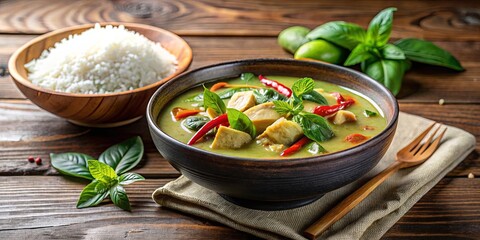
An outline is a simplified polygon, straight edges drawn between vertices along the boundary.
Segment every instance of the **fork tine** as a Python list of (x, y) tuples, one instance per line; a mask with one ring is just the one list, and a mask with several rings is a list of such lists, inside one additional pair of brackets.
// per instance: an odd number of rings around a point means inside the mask
[(408, 149), (408, 151), (412, 151), (421, 141), (428, 133), (433, 127), (436, 123), (437, 122), (434, 122), (425, 130), (413, 140), (410, 144), (405, 147), (404, 148), (404, 149)]
[[(414, 155), (415, 153), (422, 154), (424, 152), (431, 143), (433, 138), (441, 127), (443, 125), (439, 125), (435, 130), (429, 137), (422, 146), (420, 150), (416, 151), (414, 151)], [(417, 145), (420, 146), (420, 145), (421, 144)]]
[(441, 133), (430, 145), (422, 154), (423, 155), (425, 154), (427, 157), (431, 155), (437, 148), (440, 143), (440, 142), (443, 137), (445, 132), (446, 132), (447, 128), (445, 128)]

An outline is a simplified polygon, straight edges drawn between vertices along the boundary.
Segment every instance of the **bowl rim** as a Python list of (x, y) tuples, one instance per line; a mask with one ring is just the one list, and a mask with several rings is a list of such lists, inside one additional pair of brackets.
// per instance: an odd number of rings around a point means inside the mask
[[(19, 47), (10, 57), (8, 63), (8, 70), (13, 80), (27, 87), (40, 92), (62, 96), (84, 98), (99, 97), (118, 96), (132, 94), (145, 91), (159, 86), (167, 82), (176, 76), (187, 70), (191, 63), (193, 58), (192, 55), (192, 50), (190, 46), (183, 38), (172, 32), (161, 28), (145, 24), (122, 22), (116, 22), (113, 21), (109, 22), (90, 23), (72, 26), (54, 30), (36, 37)], [(109, 25), (116, 26), (122, 25), (128, 30), (136, 32), (128, 27), (140, 28), (156, 32), (159, 32), (163, 35), (170, 35), (183, 45), (183, 51), (186, 51), (187, 61), (182, 65), (177, 65), (177, 69), (170, 75), (151, 84), (142, 87), (120, 92), (106, 93), (97, 94), (73, 93), (62, 92), (44, 88), (34, 84), (29, 80), (25, 78), (17, 71), (16, 62), (20, 53), (24, 51), (33, 44), (42, 40), (47, 39), (58, 34), (78, 29), (83, 29), (85, 31), (95, 26), (96, 24), (100, 24), (100, 26), (105, 26)], [(161, 43), (148, 38), (146, 38), (155, 43)], [(179, 63), (181, 59), (176, 58)], [(169, 52), (169, 49), (164, 48)]]
[[(338, 160), (345, 156), (361, 152), (369, 147), (369, 144), (387, 137), (387, 133), (391, 131), (395, 132), (399, 114), (399, 109), (398, 102), (392, 93), (383, 85), (366, 75), (358, 71), (338, 65), (322, 62), (281, 58), (257, 58), (253, 59), (245, 59), (223, 62), (205, 66), (185, 72), (176, 76), (173, 80), (161, 86), (151, 97), (148, 103), (146, 113), (147, 122), (150, 128), (173, 144), (185, 148), (198, 154), (206, 155), (210, 155), (216, 159), (224, 159), (226, 163), (232, 163), (237, 161), (244, 162), (267, 163), (267, 165), (276, 164), (307, 164), (313, 161), (319, 161), (326, 162)], [(247, 64), (258, 63), (272, 62), (270, 63), (279, 62), (310, 65), (319, 65), (331, 67), (337, 70), (345, 71), (349, 74), (360, 76), (380, 88), (386, 94), (387, 100), (393, 102), (393, 114), (392, 119), (382, 131), (368, 140), (349, 148), (343, 150), (325, 154), (308, 157), (269, 158), (253, 158), (224, 155), (212, 152), (191, 146), (174, 138), (162, 131), (154, 119), (153, 112), (154, 101), (157, 99), (163, 89), (174, 83), (175, 79), (207, 69), (224, 65)]]

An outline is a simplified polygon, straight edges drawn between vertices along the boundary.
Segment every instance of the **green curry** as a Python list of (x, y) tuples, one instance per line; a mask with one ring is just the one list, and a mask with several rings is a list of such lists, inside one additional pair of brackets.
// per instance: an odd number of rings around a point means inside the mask
[[(352, 147), (377, 135), (386, 127), (386, 119), (376, 104), (365, 96), (344, 87), (329, 83), (310, 79), (279, 76), (258, 77), (251, 74), (243, 74), (240, 77), (209, 85), (197, 87), (182, 94), (167, 104), (158, 121), (161, 130), (176, 139), (202, 149), (220, 154), (250, 158), (273, 159), (288, 157), (296, 158), (336, 152)], [(203, 131), (202, 136), (198, 136)]]

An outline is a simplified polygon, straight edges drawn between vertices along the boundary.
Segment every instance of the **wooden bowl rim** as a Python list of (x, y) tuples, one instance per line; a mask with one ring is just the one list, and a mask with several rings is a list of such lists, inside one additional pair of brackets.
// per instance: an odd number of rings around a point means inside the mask
[[(8, 62), (8, 70), (13, 80), (27, 87), (37, 91), (60, 96), (84, 98), (117, 96), (132, 94), (142, 92), (159, 86), (185, 71), (190, 65), (192, 61), (192, 50), (188, 43), (182, 38), (176, 34), (167, 30), (149, 25), (135, 23), (121, 22), (102, 22), (98, 23), (102, 26), (110, 25), (115, 26), (123, 25), (126, 29), (133, 28), (141, 28), (156, 32), (160, 32), (163, 35), (169, 35), (175, 39), (182, 47), (183, 51), (185, 51), (185, 58), (180, 59), (176, 58), (178, 62), (177, 68), (174, 73), (152, 84), (131, 90), (119, 92), (96, 94), (72, 93), (62, 92), (44, 88), (34, 84), (29, 80), (25, 78), (17, 71), (16, 64), (19, 55), (29, 47), (35, 43), (49, 38), (58, 34), (81, 29), (86, 30), (94, 27), (96, 23), (91, 23), (67, 27), (55, 30), (39, 36), (29, 41), (16, 50), (11, 56)], [(150, 40), (154, 42), (158, 41)], [(168, 48), (166, 50), (170, 52)]]

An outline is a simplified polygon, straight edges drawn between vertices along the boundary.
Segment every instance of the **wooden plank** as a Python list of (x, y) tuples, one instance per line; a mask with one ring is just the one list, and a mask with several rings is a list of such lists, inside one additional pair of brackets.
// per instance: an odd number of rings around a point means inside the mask
[[(116, 239), (126, 237), (141, 239), (152, 239), (160, 236), (164, 239), (188, 239), (195, 235), (195, 239), (253, 239), (249, 235), (234, 230), (217, 223), (158, 207), (151, 198), (152, 192), (172, 179), (148, 180), (129, 185), (126, 189), (132, 204), (132, 213), (126, 212), (114, 206), (108, 201), (97, 207), (82, 209), (75, 209), (76, 202), (81, 190), (87, 183), (61, 177), (29, 176), (17, 176), (15, 177), (0, 177), (0, 213), (0, 235), (6, 239), (21, 237), (25, 239), (50, 239), (54, 238), (83, 239)], [(480, 179), (454, 178), (456, 179), (444, 179), (431, 190), (403, 217), (388, 231), (384, 238), (445, 237), (455, 236), (467, 238), (480, 235), (480, 193), (478, 189)]]
[[(435, 103), (441, 98), (450, 103), (480, 103), (480, 85), (477, 78), (480, 74), (480, 62), (477, 54), (480, 50), (480, 42), (434, 42), (457, 56), (467, 70), (460, 73), (437, 67), (416, 64), (405, 76), (403, 89), (399, 96), (399, 102), (416, 102)], [(291, 58), (291, 55), (282, 50), (276, 43), (276, 38), (268, 37), (185, 37), (193, 49), (194, 59), (190, 69), (195, 69), (199, 67), (226, 61), (255, 58)], [(5, 67), (10, 54), (24, 43), (35, 36), (9, 35), (0, 35), (0, 68)], [(0, 98), (24, 99), (24, 97), (7, 77), (0, 77)]]
[(206, 0), (192, 1), (182, 0), (154, 1), (156, 0), (140, 1), (131, 0), (99, 1), (92, 0), (84, 1), (67, 0), (21, 1), (8, 0), (0, 3), (0, 24), (0, 33), (23, 33), (38, 34), (63, 27), (86, 23), (109, 21), (140, 22), (161, 27), (183, 35), (227, 35), (250, 36), (275, 36), (284, 28), (294, 25), (302, 25), (313, 28), (325, 22), (339, 20), (354, 22), (366, 27), (373, 16), (379, 11), (387, 7), (396, 6), (398, 10), (395, 15), (393, 37), (421, 37), (429, 39), (445, 40), (453, 38), (458, 41), (474, 41), (480, 39), (478, 23), (475, 19), (480, 7), (479, 1), (436, 1), (434, 6), (430, 2), (413, 0), (403, 1), (377, 1), (373, 4), (369, 2), (344, 0), (332, 1), (318, 1), (300, 0), (292, 2), (251, 0), (247, 1), (226, 1), (220, 3), (216, 1)]
[[(40, 109), (26, 100), (2, 100), (0, 104), (0, 175), (22, 175), (26, 174), (45, 175), (54, 175), (59, 174), (49, 166), (49, 153), (74, 152), (82, 152), (96, 157), (109, 146), (119, 142), (130, 137), (138, 135), (142, 137), (145, 147), (145, 156), (140, 165), (135, 171), (149, 177), (173, 177), (178, 176), (178, 172), (158, 153), (151, 139), (145, 118), (134, 123), (123, 127), (107, 129), (94, 129), (79, 127)], [(472, 105), (400, 104), (400, 110), (429, 118), (446, 124), (458, 127), (475, 134), (477, 141), (477, 149), (458, 167), (449, 175), (465, 177), (472, 172), (480, 177), (480, 158), (478, 154), (480, 150), (480, 115), (471, 113), (480, 112), (480, 105)], [(42, 157), (44, 164), (40, 166), (30, 163), (26, 160), (29, 155)]]

